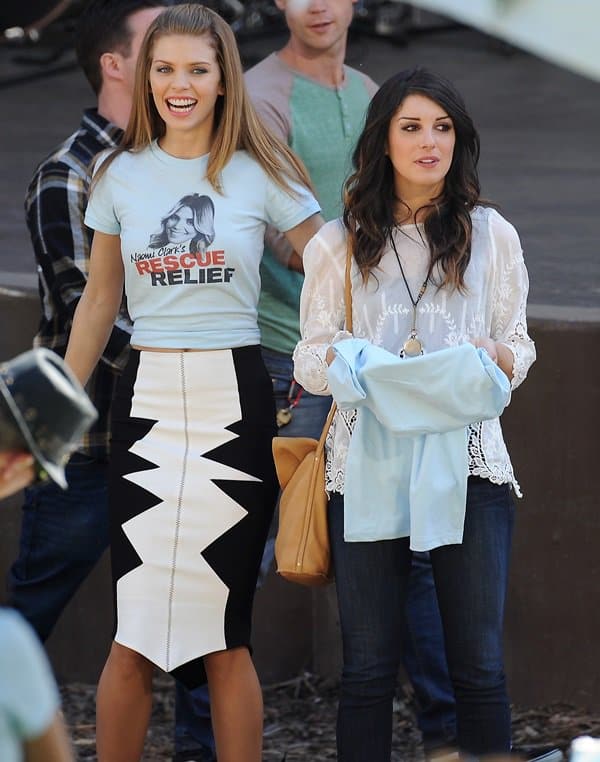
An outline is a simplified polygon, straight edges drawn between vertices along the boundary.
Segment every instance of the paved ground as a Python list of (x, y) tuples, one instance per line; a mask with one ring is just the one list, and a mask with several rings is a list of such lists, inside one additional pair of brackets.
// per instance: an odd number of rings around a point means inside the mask
[[(354, 35), (349, 51), (349, 62), (381, 82), (397, 70), (419, 63), (444, 73), (457, 83), (470, 107), (482, 136), (481, 176), (484, 195), (498, 202), (505, 215), (519, 228), (530, 273), (532, 311), (569, 318), (579, 316), (600, 320), (600, 279), (598, 219), (600, 152), (597, 135), (600, 122), (600, 85), (518, 51), (511, 50), (470, 29), (458, 28), (434, 32), (417, 29), (404, 46), (369, 36)], [(71, 52), (61, 57), (57, 63), (36, 65), (14, 62), (14, 52), (0, 48), (0, 76), (3, 139), (0, 144), (0, 286), (32, 288), (35, 281), (30, 246), (23, 220), (22, 201), (24, 189), (37, 162), (58, 142), (78, 125), (80, 110), (93, 101), (87, 84), (74, 65)], [(278, 46), (282, 38), (270, 37), (243, 44), (243, 53), (247, 63), (260, 58)]]

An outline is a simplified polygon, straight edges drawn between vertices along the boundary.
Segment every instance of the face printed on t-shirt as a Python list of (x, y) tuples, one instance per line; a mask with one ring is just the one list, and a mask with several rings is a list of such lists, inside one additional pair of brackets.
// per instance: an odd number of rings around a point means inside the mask
[(193, 211), (189, 206), (182, 206), (179, 210), (173, 213), (165, 222), (165, 230), (169, 243), (181, 243), (189, 240), (193, 238), (195, 234)]
[(183, 196), (167, 213), (161, 220), (158, 229), (150, 236), (146, 251), (136, 252), (131, 255), (139, 276), (149, 278), (152, 286), (162, 286), (195, 284), (230, 283), (236, 268), (227, 267), (224, 250), (210, 249), (216, 235), (214, 224), (215, 209), (213, 201), (209, 196), (195, 193)]
[[(214, 203), (208, 195), (190, 194), (181, 198), (175, 205), (161, 220), (159, 229), (150, 238), (148, 246), (153, 249), (163, 249), (168, 248), (169, 244), (183, 244), (189, 242), (193, 247), (193, 251), (201, 250), (205, 251), (215, 238), (214, 217)], [(177, 250), (161, 251), (162, 254), (171, 253), (186, 253), (179, 246)]]

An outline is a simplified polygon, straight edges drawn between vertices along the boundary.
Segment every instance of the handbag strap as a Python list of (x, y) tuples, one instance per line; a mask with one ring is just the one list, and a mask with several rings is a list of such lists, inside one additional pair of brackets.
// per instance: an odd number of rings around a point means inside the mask
[[(345, 329), (351, 334), (353, 329), (352, 310), (352, 298), (351, 277), (352, 255), (349, 247), (347, 247), (345, 270), (344, 298), (345, 304)], [(326, 437), (337, 409), (337, 406), (334, 400), (331, 407), (324, 425), (315, 453), (315, 458), (319, 459), (324, 448)]]
[(349, 245), (347, 248), (345, 270), (345, 286), (344, 290), (345, 310), (345, 320), (346, 330), (351, 334), (353, 330), (352, 299), (351, 274), (352, 259), (352, 255)]
[(337, 409), (337, 404), (336, 406), (335, 400), (332, 404), (326, 420), (315, 451), (315, 460), (319, 460), (323, 451), (327, 435)]

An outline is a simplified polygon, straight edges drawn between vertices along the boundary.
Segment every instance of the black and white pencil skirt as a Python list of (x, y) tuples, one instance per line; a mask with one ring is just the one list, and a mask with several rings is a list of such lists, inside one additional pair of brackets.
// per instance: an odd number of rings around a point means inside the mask
[(257, 346), (223, 350), (176, 352), (133, 351), (114, 400), (109, 495), (111, 518), (111, 549), (116, 608), (115, 641), (141, 654), (191, 688), (206, 682), (202, 656), (213, 652), (250, 645), (252, 604), (260, 563), (278, 492), (271, 447), (276, 428), (272, 384)]

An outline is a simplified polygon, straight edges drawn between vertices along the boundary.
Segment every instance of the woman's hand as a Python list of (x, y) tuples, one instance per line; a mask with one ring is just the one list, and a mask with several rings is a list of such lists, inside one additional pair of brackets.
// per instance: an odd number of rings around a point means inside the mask
[(334, 360), (336, 356), (336, 354), (332, 346), (329, 346), (326, 353), (326, 358), (325, 358), (328, 366), (331, 365)]
[(476, 348), (483, 348), (494, 362), (498, 365), (498, 355), (497, 342), (490, 338), (486, 337), (476, 337), (469, 340)]
[(492, 360), (505, 374), (511, 381), (513, 377), (514, 358), (510, 349), (504, 343), (497, 342), (490, 338), (481, 336), (470, 339), (470, 342), (477, 348), (483, 348), (488, 354)]
[(287, 266), (288, 269), (304, 274), (304, 270), (302, 257), (296, 252), (292, 251), (288, 259)]
[(34, 459), (31, 454), (24, 452), (11, 452), (0, 452), (0, 499), (11, 495), (30, 484), (34, 478)]

